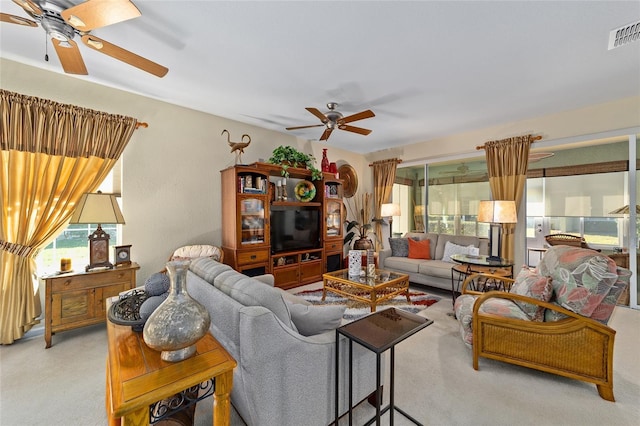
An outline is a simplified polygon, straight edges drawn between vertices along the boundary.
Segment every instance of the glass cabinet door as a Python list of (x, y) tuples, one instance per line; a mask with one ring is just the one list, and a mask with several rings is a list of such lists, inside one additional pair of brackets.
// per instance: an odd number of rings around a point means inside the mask
[(326, 200), (326, 222), (325, 227), (326, 237), (342, 237), (342, 200)]
[(241, 231), (239, 234), (241, 239), (240, 243), (244, 245), (247, 244), (260, 244), (265, 242), (265, 200), (262, 198), (246, 198), (242, 197), (239, 199), (240, 205), (240, 219)]

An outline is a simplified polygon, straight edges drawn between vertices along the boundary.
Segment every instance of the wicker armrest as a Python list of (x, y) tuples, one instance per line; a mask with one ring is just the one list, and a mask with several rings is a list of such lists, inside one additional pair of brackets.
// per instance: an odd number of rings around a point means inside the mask
[(605, 325), (591, 318), (573, 312), (558, 305), (522, 295), (507, 292), (497, 291), (491, 291), (484, 293), (479, 293), (479, 296), (474, 305), (473, 315), (476, 315), (482, 303), (491, 298), (501, 298), (516, 301), (520, 301), (525, 302), (556, 311), (572, 318), (583, 321), (591, 322), (595, 325), (606, 327)]
[(497, 275), (485, 273), (475, 273), (470, 275), (466, 278), (462, 284), (461, 294), (465, 294), (480, 295), (485, 293), (474, 290), (468, 288), (471, 284), (475, 280), (482, 278), (486, 280), (492, 280), (495, 282), (501, 282), (503, 287), (508, 291), (511, 287), (514, 281), (514, 279), (504, 277), (504, 276)]

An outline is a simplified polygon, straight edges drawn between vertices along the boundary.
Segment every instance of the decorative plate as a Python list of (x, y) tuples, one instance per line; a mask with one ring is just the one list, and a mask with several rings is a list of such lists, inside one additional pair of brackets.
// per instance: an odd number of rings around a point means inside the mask
[(315, 197), (316, 193), (316, 189), (313, 183), (309, 181), (303, 180), (298, 183), (295, 187), (294, 194), (296, 198), (300, 201), (305, 202), (309, 202)]
[(348, 164), (344, 164), (338, 168), (339, 177), (343, 182), (343, 192), (345, 198), (350, 198), (356, 193), (358, 186), (358, 182), (357, 175), (354, 168)]

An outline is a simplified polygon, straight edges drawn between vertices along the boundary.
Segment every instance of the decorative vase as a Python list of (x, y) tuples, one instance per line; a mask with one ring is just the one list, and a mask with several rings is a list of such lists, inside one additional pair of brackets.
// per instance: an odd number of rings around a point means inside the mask
[(168, 297), (148, 318), (143, 330), (143, 339), (148, 346), (155, 350), (162, 351), (161, 358), (165, 361), (175, 362), (186, 359), (195, 354), (196, 348), (195, 343), (204, 336), (210, 327), (210, 317), (208, 311), (188, 294), (186, 286), (187, 271), (190, 264), (189, 259), (179, 261), (171, 261), (166, 264), (171, 283)]
[(327, 148), (323, 148), (323, 156), (321, 162), (321, 170), (324, 172), (329, 172), (330, 170), (330, 165), (329, 161), (327, 157)]
[(373, 242), (369, 239), (365, 237), (362, 237), (354, 241), (353, 248), (355, 250), (366, 250), (373, 249)]
[(359, 276), (361, 271), (362, 263), (362, 250), (349, 250), (349, 266), (348, 270), (349, 276)]

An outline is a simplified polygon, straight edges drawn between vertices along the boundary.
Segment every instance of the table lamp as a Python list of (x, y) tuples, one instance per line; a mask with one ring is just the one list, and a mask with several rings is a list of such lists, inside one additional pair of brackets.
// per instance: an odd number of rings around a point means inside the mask
[(493, 201), (483, 200), (479, 202), (478, 218), (478, 222), (491, 223), (489, 235), (490, 243), (490, 255), (488, 258), (489, 261), (501, 261), (502, 228), (503, 224), (512, 223), (517, 223), (517, 215), (514, 201), (500, 200)]
[(109, 261), (109, 242), (110, 236), (101, 227), (101, 223), (110, 224), (124, 224), (125, 221), (114, 194), (104, 194), (99, 191), (96, 193), (87, 193), (82, 195), (70, 220), (70, 224), (98, 224), (97, 229), (88, 237), (90, 252), (90, 263), (85, 267), (86, 271), (97, 268), (105, 268), (110, 269), (114, 267)]
[(389, 219), (390, 232), (389, 236), (393, 238), (392, 228), (393, 216), (401, 216), (400, 204), (386, 203), (381, 205), (381, 217), (388, 217)]

